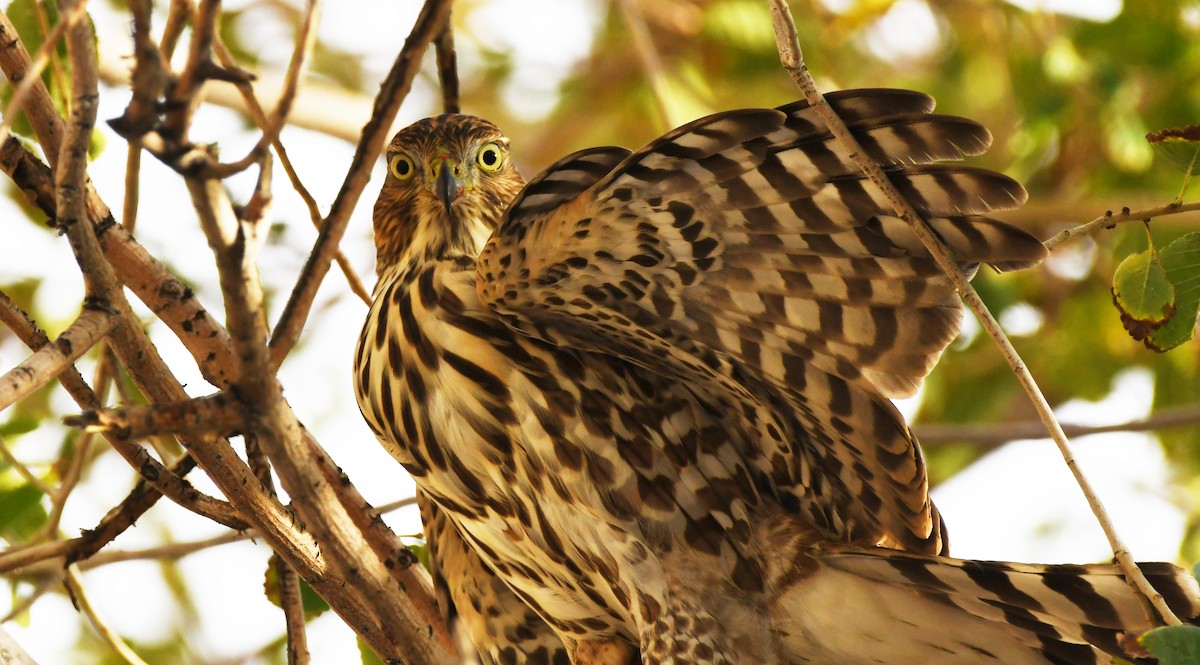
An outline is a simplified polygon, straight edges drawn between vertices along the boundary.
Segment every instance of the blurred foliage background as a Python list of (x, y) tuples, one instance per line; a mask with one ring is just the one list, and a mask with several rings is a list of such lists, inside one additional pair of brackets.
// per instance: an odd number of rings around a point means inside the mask
[[(994, 132), (994, 147), (976, 163), (1005, 172), (1027, 185), (1031, 202), (1009, 217), (1044, 238), (1113, 210), (1165, 205), (1179, 192), (1183, 175), (1156, 158), (1143, 136), (1149, 131), (1200, 122), (1200, 3), (1195, 0), (1018, 2), (998, 0), (792, 0), (807, 65), (823, 90), (859, 87), (907, 87), (933, 94), (941, 112), (975, 118)], [(680, 123), (717, 110), (788, 103), (798, 94), (779, 64), (765, 1), (748, 0), (456, 0), (453, 11), (464, 111), (487, 117), (506, 130), (527, 177), (572, 150), (608, 143), (636, 147)], [(1153, 354), (1127, 336), (1111, 303), (1109, 280), (1118, 261), (1146, 245), (1146, 229), (1137, 222), (1063, 245), (1041, 267), (1000, 277), (985, 268), (974, 283), (1005, 325), (1052, 403), (1109, 396), (1116, 376), (1135, 368), (1152, 376), (1154, 409), (1190, 407), (1200, 423), (1200, 346), (1194, 341), (1166, 354)], [(341, 0), (329, 7), (297, 114), (313, 118), (309, 129), (283, 135), (290, 152), (334, 153), (329, 142), (355, 137), (379, 81), (397, 52), (420, 3), (377, 0)], [(991, 342), (968, 326), (925, 387), (915, 423), (1005, 424), (1033, 420), (1033, 411)], [(284, 69), (304, 7), (289, 0), (241, 0), (227, 3), (221, 35), (243, 65), (268, 80)], [(52, 426), (61, 414), (50, 386), (0, 415), (0, 441), (18, 451), (23, 438), (42, 432), (30, 468), (59, 479), (74, 462), (86, 472), (109, 454), (102, 446), (80, 446), (76, 433)], [(1171, 466), (1173, 498), (1191, 514), (1180, 560), (1200, 561), (1200, 427), (1193, 424), (1157, 433)], [(25, 542), (56, 517), (43, 491), (0, 459), (0, 537), (10, 544)], [(142, 651), (153, 662), (276, 662), (280, 656), (278, 639), (268, 636), (260, 650), (240, 658), (204, 659), (184, 639), (197, 613), (175, 566), (161, 562), (165, 591), (183, 608), (176, 629)], [(122, 103), (121, 70), (129, 68), (127, 14), (120, 0), (91, 4), (111, 95)], [(55, 275), (2, 270), (21, 250), (0, 237), (0, 287), (52, 332), (74, 314), (47, 309), (35, 295), (56, 280)], [(951, 440), (926, 445), (934, 482), (941, 483), (994, 446)], [(285, 277), (307, 252), (306, 218), (274, 210), (278, 230)], [(439, 112), (433, 55), (401, 113), (403, 123)], [(361, 210), (344, 249), (364, 276), (372, 273), (367, 210)], [(167, 243), (154, 250), (203, 293), (211, 274), (191, 267), (183, 247), (175, 255)], [(1200, 215), (1178, 215), (1150, 223), (1156, 246), (1196, 227)], [(86, 632), (79, 638), (80, 662), (117, 662)], [(27, 353), (0, 329), (0, 371)], [(42, 581), (13, 580), (11, 606), (20, 610)], [(226, 114), (227, 134), (215, 133), (212, 140), (232, 144), (253, 133)], [(17, 0), (7, 10), (15, 22), (36, 28), (31, 1)], [(31, 221), (4, 220), (0, 226), (42, 224), (10, 184), (5, 191)], [(330, 278), (328, 301), (353, 300), (343, 282)], [(340, 182), (341, 161), (312, 177)], [(352, 406), (312, 417), (358, 418)], [(331, 345), (320, 353), (350, 356), (352, 347)], [(103, 504), (121, 490), (81, 498)], [(124, 151), (124, 143), (113, 137), (106, 150)], [(351, 391), (340, 377), (328, 389)], [(648, 39), (636, 38), (639, 23)]]

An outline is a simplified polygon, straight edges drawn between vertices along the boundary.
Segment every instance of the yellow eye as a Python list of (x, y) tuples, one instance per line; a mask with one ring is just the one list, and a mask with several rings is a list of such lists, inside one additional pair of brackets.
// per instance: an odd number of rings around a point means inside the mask
[(392, 176), (401, 181), (405, 181), (411, 178), (415, 172), (415, 168), (412, 161), (407, 155), (401, 154), (396, 154), (389, 160), (389, 169)]
[(493, 172), (498, 170), (503, 165), (503, 154), (499, 145), (495, 143), (488, 143), (482, 147), (478, 154), (477, 159), (478, 164), (484, 171)]

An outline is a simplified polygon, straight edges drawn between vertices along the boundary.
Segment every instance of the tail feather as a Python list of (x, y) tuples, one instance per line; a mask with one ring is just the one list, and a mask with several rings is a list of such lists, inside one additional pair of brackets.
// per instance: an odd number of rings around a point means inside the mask
[[(1115, 655), (1131, 660), (1119, 644), (1122, 633), (1139, 634), (1156, 626), (1115, 565), (1033, 565), (951, 559), (876, 549), (842, 548), (819, 552), (800, 567), (810, 572), (778, 589), (772, 615), (794, 662), (874, 663), (879, 662), (980, 664), (1113, 663)], [(1138, 564), (1178, 617), (1195, 622), (1200, 613), (1200, 588), (1190, 572), (1167, 563)]]

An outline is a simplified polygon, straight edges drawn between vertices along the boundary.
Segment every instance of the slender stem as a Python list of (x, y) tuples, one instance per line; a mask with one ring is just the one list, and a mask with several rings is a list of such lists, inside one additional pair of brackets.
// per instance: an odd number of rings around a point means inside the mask
[(80, 3), (69, 12), (49, 31), (32, 60), (25, 78), (17, 84), (0, 120), (0, 142), (8, 137), (11, 126), (35, 83), (40, 83), (40, 76), (43, 69), (49, 61), (65, 31), (85, 14), (86, 3)]
[(1177, 625), (1181, 623), (1136, 565), (1128, 549), (1117, 533), (1102, 503), (1075, 460), (1065, 435), (1040, 389), (1012, 344), (957, 265), (949, 251), (891, 182), (879, 165), (868, 157), (841, 119), (825, 101), (804, 64), (796, 30), (786, 0), (768, 0), (775, 27), (781, 62), (830, 131), (845, 147), (849, 155), (889, 200), (899, 216), (907, 223), (954, 285), (963, 299), (978, 318), (982, 327), (993, 339), (1029, 397), (1042, 421), (1056, 444), (1109, 541), (1115, 557), (1131, 585), (1148, 599), (1168, 624)]
[(84, 588), (77, 566), (71, 565), (66, 568), (64, 580), (66, 587), (79, 611), (83, 613), (103, 640), (120, 656), (130, 665), (147, 665), (120, 636), (120, 635), (103, 620), (92, 605)]
[(653, 43), (642, 13), (635, 5), (634, 0), (619, 0), (619, 4), (632, 34), (636, 52), (644, 67), (657, 103), (655, 108), (660, 127), (664, 129), (674, 127), (681, 123), (684, 119), (671, 117), (670, 93), (667, 86), (667, 80), (660, 56)]
[[(55, 572), (62, 569), (62, 560), (77, 561), (81, 570), (89, 570), (109, 564), (129, 561), (155, 559), (178, 559), (193, 553), (214, 547), (259, 538), (260, 534), (252, 529), (242, 529), (195, 541), (173, 543), (135, 550), (119, 550), (107, 549), (93, 555), (77, 556), (76, 552), (85, 544), (83, 538), (14, 547), (0, 553), (0, 573), (12, 576)], [(413, 505), (417, 502), (413, 496), (378, 507), (378, 512), (382, 514)]]
[(0, 66), (9, 82), (16, 85), (28, 85), (29, 89), (22, 107), (33, 128), (44, 153), (52, 166), (56, 166), (63, 127), (55, 105), (41, 77), (32, 69), (32, 61), (15, 28), (4, 12), (0, 12)]
[(20, 475), (28, 483), (36, 487), (39, 491), (48, 496), (53, 496), (54, 492), (52, 488), (47, 485), (23, 463), (15, 457), (2, 436), (0, 438), (0, 457)]
[(327, 217), (303, 271), (275, 327), (270, 345), (274, 365), (278, 367), (299, 339), (319, 287), (330, 266), (331, 260), (348, 224), (350, 215), (367, 184), (372, 169), (387, 140), (387, 135), (401, 103), (406, 96), (419, 69), (423, 55), (432, 41), (444, 28), (449, 12), (450, 0), (427, 0), (396, 61), (381, 85), (371, 119), (364, 128), (348, 173)]
[[(270, 143), (286, 173), (293, 188), (305, 203), (314, 227), (319, 229), (324, 222), (316, 200), (300, 180), (276, 129)], [(271, 126), (278, 121), (280, 107), (290, 112), (291, 102), (284, 108), (282, 100), (277, 104), (276, 121), (269, 120), (255, 94), (253, 86), (247, 85), (236, 86), (244, 101), (245, 109), (263, 131), (265, 136)], [(339, 248), (334, 257), (353, 292), (368, 306), (371, 302), (370, 294), (347, 258)], [(231, 66), (234, 62), (232, 55), (225, 46), (219, 35), (214, 35), (214, 52), (224, 66)], [(310, 12), (316, 9), (316, 5), (310, 5)], [(298, 64), (293, 70), (299, 71)], [(297, 37), (304, 37), (305, 32)], [(297, 49), (303, 45), (298, 43)], [(306, 17), (306, 26), (309, 21)]]
[(1118, 224), (1132, 221), (1147, 221), (1153, 218), (1200, 210), (1200, 202), (1186, 203), (1173, 203), (1141, 210), (1131, 211), (1127, 208), (1115, 214), (1111, 211), (1084, 224), (1063, 230), (1044, 242), (1046, 249), (1051, 251), (1060, 244), (1078, 237), (1089, 235), (1103, 229), (1109, 229), (1114, 227)]
[[(924, 446), (960, 442), (987, 449), (994, 448), (1014, 440), (1044, 438), (1047, 432), (1043, 423), (1031, 422), (985, 424), (941, 424), (935, 423), (914, 425), (913, 432)], [(1145, 418), (1111, 425), (1062, 425), (1063, 430), (1069, 437), (1078, 437), (1104, 433), (1121, 432), (1141, 432), (1175, 428), (1194, 427), (1200, 424), (1200, 404), (1161, 410)]]

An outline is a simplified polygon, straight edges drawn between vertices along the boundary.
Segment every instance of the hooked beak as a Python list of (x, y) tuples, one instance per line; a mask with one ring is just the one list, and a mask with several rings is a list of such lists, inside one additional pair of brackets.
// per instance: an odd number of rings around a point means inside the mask
[(435, 182), (435, 192), (443, 204), (447, 214), (450, 215), (451, 211), (451, 206), (454, 201), (461, 193), (463, 188), (461, 182), (454, 176), (450, 166), (448, 160), (443, 160), (439, 167)]

